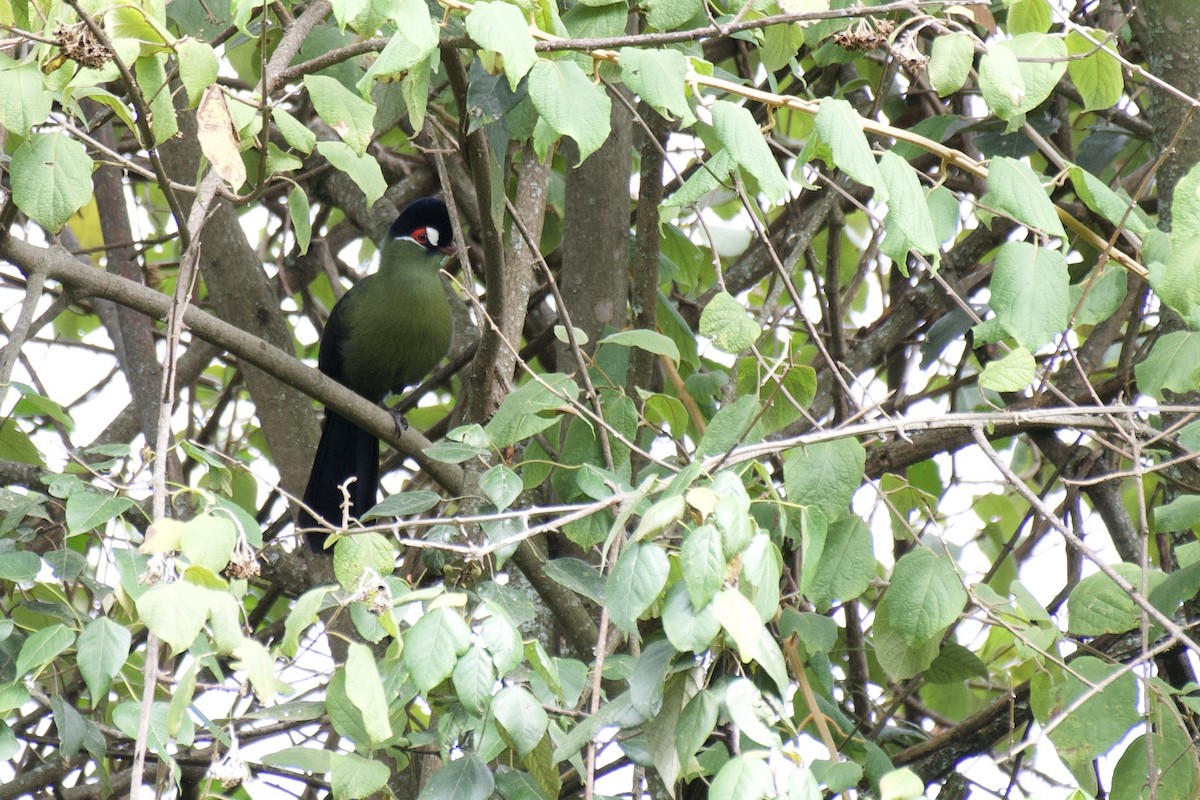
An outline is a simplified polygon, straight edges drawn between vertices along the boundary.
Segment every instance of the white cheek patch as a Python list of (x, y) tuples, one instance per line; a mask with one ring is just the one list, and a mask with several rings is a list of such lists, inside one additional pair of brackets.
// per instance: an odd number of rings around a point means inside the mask
[(439, 243), (440, 235), (439, 231), (435, 228), (430, 227), (426, 229), (426, 235), (429, 242), (433, 247), (438, 247)]

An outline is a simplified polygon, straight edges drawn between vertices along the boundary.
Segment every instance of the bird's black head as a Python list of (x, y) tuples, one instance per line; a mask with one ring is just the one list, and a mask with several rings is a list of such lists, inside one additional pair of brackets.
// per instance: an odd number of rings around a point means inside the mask
[(438, 198), (426, 197), (413, 202), (403, 210), (389, 230), (389, 239), (406, 239), (421, 245), (431, 252), (454, 253), (453, 230), (448, 210), (444, 202)]

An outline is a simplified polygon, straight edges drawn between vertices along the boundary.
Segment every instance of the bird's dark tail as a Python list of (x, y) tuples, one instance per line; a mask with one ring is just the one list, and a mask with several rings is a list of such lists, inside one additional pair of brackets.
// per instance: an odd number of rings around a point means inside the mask
[[(376, 504), (378, 495), (379, 471), (379, 442), (374, 436), (344, 417), (327, 410), (322, 433), (309, 481), (303, 497), (304, 504), (312, 513), (301, 509), (297, 524), (302, 528), (318, 527), (320, 518), (335, 526), (343, 525), (343, 492), (341, 487), (351, 478), (355, 479), (345, 488), (351, 504), (349, 511), (351, 517), (359, 517)], [(323, 549), (326, 534), (311, 532), (305, 535), (310, 548), (318, 552)]]

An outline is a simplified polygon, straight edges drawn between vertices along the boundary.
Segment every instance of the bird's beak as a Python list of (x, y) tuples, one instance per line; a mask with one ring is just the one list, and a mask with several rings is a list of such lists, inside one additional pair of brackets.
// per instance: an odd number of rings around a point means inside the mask
[(446, 245), (439, 248), (439, 251), (448, 256), (454, 255), (457, 251), (456, 245), (452, 241)]

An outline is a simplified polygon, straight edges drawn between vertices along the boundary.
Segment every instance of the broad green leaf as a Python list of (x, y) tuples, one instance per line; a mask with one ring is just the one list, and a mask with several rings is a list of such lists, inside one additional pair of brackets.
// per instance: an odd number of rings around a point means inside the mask
[(635, 347), (657, 355), (665, 356), (677, 365), (680, 361), (680, 353), (678, 347), (672, 339), (658, 332), (641, 329), (634, 329), (611, 334), (599, 340), (599, 344), (612, 344), (630, 347)]
[(862, 483), (866, 456), (864, 448), (854, 438), (844, 438), (793, 449), (784, 459), (784, 482), (789, 502), (809, 506), (816, 506), (830, 522), (848, 514), (850, 500)]
[(13, 65), (0, 70), (0, 126), (24, 138), (29, 137), (33, 126), (42, 124), (49, 116), (53, 102), (53, 94), (45, 88), (43, 77), (37, 63), (31, 62)]
[(525, 17), (517, 6), (504, 2), (489, 2), (485, 0), (474, 4), (465, 21), (467, 32), (482, 49), (497, 52), (501, 56), (503, 67), (510, 89), (515, 91), (519, 83), (538, 61), (534, 48), (534, 42)]
[[(1090, 767), (1091, 760), (1102, 755), (1123, 738), (1140, 717), (1137, 704), (1137, 681), (1127, 667), (1119, 664), (1109, 664), (1089, 655), (1072, 660), (1068, 670), (1050, 669), (1037, 672), (1031, 682), (1030, 702), (1035, 717), (1043, 727), (1054, 722), (1050, 737), (1060, 757), (1075, 770)], [(1086, 694), (1092, 695), (1076, 708), (1071, 707)], [(1103, 689), (1095, 691), (1091, 688), (1106, 683)]]
[[(1110, 108), (1118, 103), (1124, 91), (1124, 85), (1122, 67), (1115, 57), (1098, 47), (1110, 39), (1110, 33), (1101, 29), (1089, 29), (1086, 34), (1076, 28), (1067, 34), (1065, 42), (1068, 53), (1072, 56), (1084, 56), (1068, 61), (1068, 73), (1084, 101), (1084, 111)], [(1107, 45), (1115, 48), (1116, 42), (1114, 37)]]
[(69, 537), (101, 528), (110, 520), (125, 512), (134, 503), (129, 498), (107, 496), (88, 490), (73, 492), (67, 499), (65, 518), (67, 523)]
[(139, 57), (134, 64), (134, 71), (139, 87), (148, 103), (150, 116), (149, 125), (155, 144), (160, 144), (175, 136), (179, 131), (178, 121), (173, 103), (165, 65), (165, 54), (156, 53)]
[(679, 27), (693, 19), (703, 9), (702, 0), (644, 0), (641, 4), (647, 11), (646, 21), (651, 28), (662, 31), (669, 30)]
[(945, 97), (960, 90), (965, 83), (974, 61), (974, 38), (963, 31), (936, 36), (933, 41), (928, 68), (930, 82), (941, 97)]
[(871, 537), (864, 522), (857, 516), (848, 516), (831, 523), (828, 529), (823, 550), (808, 591), (808, 597), (819, 609), (825, 609), (835, 601), (852, 599), (862, 594), (875, 576), (876, 561), (873, 554)]
[(710, 422), (704, 435), (697, 446), (697, 452), (702, 455), (716, 455), (724, 453), (736, 445), (752, 443), (761, 439), (761, 429), (758, 423), (761, 409), (756, 395), (750, 394), (738, 398), (733, 402), (723, 406)]
[(815, 129), (819, 137), (830, 146), (835, 166), (861, 184), (876, 189), (876, 201), (887, 202), (889, 193), (878, 164), (864, 133), (860, 118), (848, 101), (836, 98), (827, 98), (822, 101), (815, 119)]
[(191, 564), (202, 566), (216, 573), (226, 568), (232, 557), (238, 538), (237, 528), (227, 517), (207, 514), (198, 516), (184, 524), (180, 532), (180, 548)]
[(186, 581), (178, 581), (171, 583), (154, 585), (140, 596), (136, 602), (138, 613), (151, 632), (167, 643), (176, 654), (190, 647), (200, 633), (208, 616), (212, 590), (204, 589)]
[(497, 464), (487, 470), (479, 479), (480, 489), (498, 511), (506, 509), (519, 497), (523, 487), (521, 479), (513, 470), (503, 464)]
[(685, 94), (686, 79), (688, 66), (683, 54), (675, 50), (663, 50), (628, 47), (620, 50), (620, 63), (623, 82), (643, 100), (667, 119), (680, 119), (684, 125), (691, 125), (695, 120)]
[(686, 511), (686, 505), (682, 495), (668, 495), (654, 502), (645, 512), (639, 521), (632, 537), (634, 541), (641, 541), (650, 538), (668, 528), (683, 518)]
[(771, 769), (762, 758), (750, 755), (739, 755), (726, 762), (714, 778), (708, 793), (711, 800), (760, 800), (774, 794), (774, 781)]
[(916, 646), (939, 635), (958, 618), (967, 600), (967, 595), (951, 561), (927, 547), (919, 546), (900, 558), (896, 565), (883, 602), (887, 603), (894, 628), (912, 645)]
[(676, 750), (682, 764), (687, 765), (704, 744), (714, 729), (719, 718), (720, 705), (713, 691), (705, 690), (698, 693), (688, 701), (680, 715), (676, 736)]
[(926, 194), (921, 187), (916, 170), (897, 154), (889, 150), (882, 153), (879, 163), (888, 196), (888, 221), (893, 220), (906, 239), (910, 247), (923, 254), (933, 254), (938, 252), (939, 246)]
[(428, 782), (421, 790), (418, 800), (488, 800), (492, 795), (495, 788), (495, 779), (491, 770), (478, 756), (468, 753), (462, 757), (452, 760), (432, 775)]
[(387, 191), (387, 184), (379, 164), (371, 154), (357, 154), (346, 142), (332, 141), (321, 141), (316, 144), (317, 151), (336, 168), (349, 176), (364, 193), (368, 207), (372, 206)]
[(722, 537), (720, 531), (710, 523), (699, 526), (685, 536), (681, 549), (681, 566), (688, 595), (694, 608), (704, 608), (720, 589), (724, 581), (727, 564), (723, 551)]
[(719, 592), (713, 600), (711, 606), (722, 626), (735, 643), (742, 661), (747, 662), (758, 659), (761, 653), (760, 647), (763, 622), (753, 604), (735, 588), (726, 588)]
[(1066, 328), (1070, 311), (1069, 302), (1069, 277), (1066, 263), (1061, 252), (1025, 242), (1010, 241), (1002, 245), (997, 255), (989, 303), (1004, 329), (1031, 352), (1049, 343)]
[(305, 154), (310, 154), (316, 142), (316, 134), (279, 105), (272, 109), (272, 118), (278, 127), (286, 143), (291, 147)]
[(174, 46), (176, 52), (179, 77), (185, 88), (188, 98), (188, 108), (194, 108), (199, 103), (204, 91), (216, 81), (218, 70), (217, 57), (211, 45), (191, 37), (186, 37), (177, 41)]
[(764, 195), (773, 202), (779, 202), (787, 196), (790, 187), (752, 114), (747, 108), (727, 101), (717, 100), (711, 106), (714, 129), (718, 138), (739, 166), (756, 179)]
[(404, 636), (404, 661), (419, 689), (424, 692), (429, 692), (451, 674), (460, 655), (466, 652), (470, 642), (470, 630), (460, 615), (452, 609), (444, 606), (426, 612)]
[(330, 783), (333, 796), (341, 800), (362, 800), (373, 795), (385, 786), (392, 773), (387, 764), (351, 753), (331, 753), (330, 758)]
[(304, 83), (314, 107), (320, 116), (351, 149), (355, 156), (360, 158), (364, 155), (374, 133), (375, 106), (356, 95), (335, 79), (327, 76), (311, 74), (304, 77)]
[(1048, 235), (1064, 239), (1065, 234), (1056, 209), (1035, 173), (1025, 162), (1005, 157), (997, 157), (992, 160), (988, 175), (989, 190), (983, 200), (984, 204), (1006, 212), (1017, 222)]
[(18, 679), (23, 679), (30, 673), (40, 670), (73, 645), (76, 638), (74, 632), (64, 625), (56, 623), (40, 629), (29, 635), (22, 644), (16, 659), (15, 674)]
[(1176, 244), (1195, 240), (1200, 237), (1200, 166), (1193, 167), (1177, 182), (1172, 201), (1172, 221), (1171, 242)]
[(579, 395), (580, 388), (569, 376), (559, 373), (543, 374), (540, 381), (532, 381), (519, 387), (505, 398), (485, 428), (493, 446), (498, 449), (504, 449), (557, 423), (559, 409), (567, 405)]
[(731, 720), (742, 734), (763, 747), (776, 748), (781, 746), (781, 741), (777, 732), (771, 727), (775, 714), (764, 700), (760, 691), (749, 679), (740, 677), (730, 682), (726, 688), (725, 705)]
[(606, 587), (606, 595), (611, 621), (622, 630), (631, 635), (635, 633), (637, 620), (657, 598), (665, 585), (669, 570), (668, 558), (660, 546), (651, 542), (627, 542), (609, 576)]
[(528, 81), (529, 95), (542, 120), (551, 127), (556, 134), (572, 138), (578, 146), (581, 162), (602, 145), (609, 135), (611, 101), (603, 88), (597, 87), (573, 60), (549, 61), (540, 59), (533, 67)]
[(724, 352), (735, 354), (751, 346), (761, 334), (760, 326), (749, 315), (744, 305), (731, 295), (724, 291), (716, 293), (703, 310), (700, 320), (700, 333), (712, 340), (713, 345)]
[(978, 379), (979, 385), (983, 388), (998, 392), (1016, 392), (1024, 390), (1033, 382), (1036, 370), (1036, 360), (1026, 347), (1017, 347), (1001, 358), (986, 364)]
[(512, 742), (519, 755), (524, 757), (529, 755), (546, 734), (549, 721), (544, 709), (528, 690), (520, 686), (507, 686), (499, 691), (492, 700), (491, 711), (497, 722)]
[(909, 768), (902, 768), (889, 772), (879, 780), (880, 800), (918, 800), (925, 797), (925, 785), (921, 778)]
[(1050, 6), (1045, 0), (1013, 0), (1009, 8), (1008, 17), (1008, 32), (1012, 35), (1031, 33), (1043, 34), (1049, 30), (1052, 22), (1052, 14)]
[(386, 576), (395, 570), (395, 553), (388, 539), (381, 534), (373, 532), (359, 532), (341, 538), (333, 548), (333, 567), (335, 576), (342, 588), (355, 592), (367, 575)]
[(1194, 391), (1200, 384), (1200, 334), (1187, 331), (1176, 331), (1165, 335), (1155, 341), (1147, 358), (1135, 366), (1135, 374), (1140, 392), (1159, 401), (1164, 400), (1164, 390), (1179, 393)]
[[(1076, 193), (1089, 209), (1103, 217), (1114, 225), (1123, 225), (1131, 231), (1139, 235), (1146, 235), (1150, 230), (1136, 206), (1130, 199), (1123, 197), (1094, 175), (1081, 167), (1073, 165), (1069, 168), (1069, 175)], [(1178, 230), (1180, 226), (1179, 213), (1179, 201), (1178, 197), (1173, 203), (1173, 226)], [(1185, 177), (1175, 188), (1178, 196), (1180, 187)], [(1200, 235), (1200, 224), (1194, 228)]]
[(435, 492), (427, 490), (412, 490), (391, 495), (376, 505), (363, 516), (363, 520), (385, 517), (403, 517), (421, 514), (432, 509), (444, 499)]
[[(1146, 726), (1151, 731), (1130, 741), (1114, 770), (1109, 797), (1116, 799), (1135, 798), (1139, 800), (1191, 800), (1197, 796), (1197, 790), (1200, 785), (1200, 765), (1188, 725), (1176, 710), (1173, 700), (1153, 691), (1150, 695)], [(1153, 772), (1155, 779), (1152, 786), (1149, 777)]]
[[(1066, 70), (1066, 46), (1060, 37), (1042, 33), (1025, 33), (1011, 39), (992, 42), (980, 62), (980, 87), (988, 107), (1001, 119), (1009, 120), (1010, 126), (1022, 124), (1023, 115), (1039, 106), (1050, 94)], [(1035, 58), (1040, 60), (1020, 60), (1023, 58)]]
[(91, 621), (80, 635), (77, 644), (79, 670), (88, 688), (94, 708), (107, 696), (110, 682), (119, 672), (128, 657), (132, 637), (128, 629), (106, 617), (100, 617)]
[(231, 653), (238, 659), (232, 663), (235, 669), (245, 670), (256, 697), (264, 704), (272, 704), (278, 695), (287, 695), (292, 693), (292, 687), (277, 676), (277, 666), (273, 657), (264, 645), (253, 639), (245, 638)]
[(366, 729), (373, 743), (381, 743), (391, 738), (393, 734), (388, 715), (388, 703), (373, 653), (367, 646), (356, 642), (349, 643), (346, 664), (346, 692), (349, 699), (361, 712)]
[(877, 608), (872, 631), (874, 638), (874, 651), (880, 665), (890, 678), (897, 681), (909, 679), (928, 670), (939, 654), (940, 642), (939, 638), (932, 638), (915, 646), (908, 643), (905, 637), (896, 629), (887, 605), (881, 603)]
[(21, 210), (36, 222), (52, 232), (57, 232), (68, 219), (88, 202), (92, 194), (92, 160), (79, 142), (60, 133), (38, 134), (33, 135), (16, 149), (9, 166), (13, 200)]
[(452, 678), (457, 697), (464, 707), (473, 714), (481, 716), (491, 699), (496, 680), (496, 676), (491, 656), (482, 647), (471, 647), (458, 661), (452, 672)]
[(941, 684), (962, 682), (974, 678), (986, 680), (989, 674), (987, 665), (973, 652), (953, 641), (948, 641), (942, 648), (926, 674), (926, 679), (931, 683)]
[(805, 41), (804, 28), (798, 23), (789, 23), (766, 26), (762, 31), (762, 43), (759, 50), (763, 65), (768, 72), (774, 72), (788, 66), (798, 55)]
[(344, 31), (347, 25), (363, 12), (369, 8), (370, 4), (369, 0), (331, 0), (332, 11), (337, 22), (339, 31)]
[(546, 562), (545, 569), (547, 576), (576, 593), (588, 598), (600, 606), (604, 605), (605, 581), (596, 568), (584, 561), (574, 558), (558, 558)]
[[(1113, 580), (1103, 573), (1095, 573), (1082, 579), (1071, 592), (1067, 604), (1069, 619), (1068, 629), (1071, 633), (1083, 636), (1093, 636), (1109, 633), (1120, 633), (1135, 628), (1139, 623), (1141, 612), (1140, 607)], [(1114, 563), (1111, 568), (1136, 589), (1142, 586), (1142, 571), (1137, 565), (1128, 563)], [(1147, 577), (1148, 589), (1152, 590), (1166, 578), (1159, 570), (1152, 570)]]
[(689, 598), (686, 588), (681, 582), (676, 582), (668, 591), (662, 614), (664, 630), (669, 641), (678, 651), (687, 652), (704, 653), (721, 629), (721, 624), (711, 603), (697, 611)]

